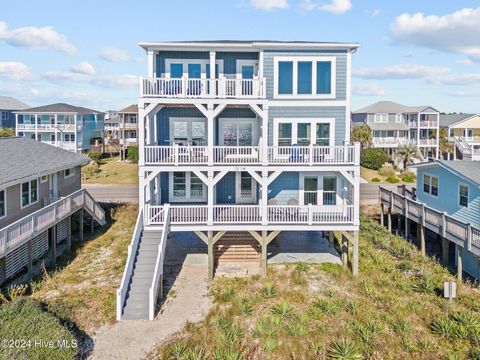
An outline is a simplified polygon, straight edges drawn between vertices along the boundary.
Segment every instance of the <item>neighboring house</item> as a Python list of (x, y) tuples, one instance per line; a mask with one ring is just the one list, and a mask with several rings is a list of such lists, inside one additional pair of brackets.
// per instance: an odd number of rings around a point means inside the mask
[(118, 111), (110, 110), (105, 112), (104, 123), (104, 142), (106, 146), (113, 145), (119, 145), (119, 139), (120, 133), (119, 122), (120, 120)]
[[(417, 200), (432, 208), (445, 213), (465, 224), (469, 224), (476, 229), (473, 234), (475, 236), (473, 240), (478, 248), (480, 245), (479, 237), (480, 233), (480, 162), (462, 161), (460, 160), (454, 161), (437, 160), (433, 162), (417, 164), (413, 166), (417, 171)], [(480, 258), (469, 251), (465, 244), (462, 255), (463, 270), (475, 278), (480, 278)], [(466, 237), (472, 235), (467, 235), (463, 240), (467, 241)], [(456, 247), (456, 253), (460, 249)], [(459, 228), (459, 224), (454, 225)]]
[(85, 152), (89, 150), (101, 151), (101, 145), (103, 137), (104, 125), (104, 114), (94, 110), (61, 103), (25, 109), (21, 111), (16, 111), (16, 135), (27, 137), (67, 150), (74, 152)]
[(119, 111), (119, 140), (123, 150), (127, 150), (130, 145), (138, 145), (138, 104), (133, 104)]
[[(86, 156), (72, 153), (23, 137), (12, 137), (10, 138), (0, 138), (0, 152), (2, 161), (0, 163), (0, 284), (14, 276), (25, 268), (32, 274), (34, 263), (50, 251), (53, 261), (59, 244), (71, 246), (72, 219), (77, 222), (81, 221), (84, 208), (98, 223), (104, 224), (104, 215), (102, 210), (85, 190), (81, 190), (81, 166), (90, 162)], [(78, 224), (79, 229), (83, 229), (83, 222)]]
[[(147, 53), (148, 73), (141, 81), (139, 105), (139, 131), (140, 213), (123, 281), (118, 293), (117, 318), (152, 318), (159, 277), (162, 273), (162, 249), (158, 254), (159, 264), (146, 257), (144, 248), (160, 249), (169, 231), (192, 231), (208, 244), (209, 279), (213, 277), (215, 264), (221, 261), (258, 261), (265, 275), (268, 243), (283, 231), (312, 231), (312, 237), (330, 234), (334, 230), (346, 232), (353, 243), (353, 273), (357, 272), (358, 256), (359, 202), (359, 144), (350, 144), (350, 113), (351, 57), (359, 45), (340, 43), (261, 41), (194, 41), (190, 42), (157, 42), (139, 44)], [(152, 276), (152, 288), (141, 284), (140, 278)], [(143, 270), (133, 271), (133, 262)], [(134, 287), (135, 293), (126, 295)], [(247, 250), (245, 244), (252, 244)]]
[(446, 129), (449, 140), (454, 146), (453, 158), (458, 159), (473, 160), (480, 161), (480, 115), (476, 114), (440, 114), (440, 127)]
[(15, 118), (14, 111), (23, 110), (29, 107), (28, 105), (12, 97), (0, 96), (0, 128), (10, 128), (15, 129)]
[(399, 146), (407, 144), (415, 145), (424, 157), (438, 158), (439, 154), (439, 111), (430, 106), (406, 106), (390, 101), (381, 101), (355, 111), (352, 114), (352, 125), (357, 126), (362, 124), (366, 124), (372, 129), (372, 141), (374, 147), (381, 148), (391, 155), (395, 153)]

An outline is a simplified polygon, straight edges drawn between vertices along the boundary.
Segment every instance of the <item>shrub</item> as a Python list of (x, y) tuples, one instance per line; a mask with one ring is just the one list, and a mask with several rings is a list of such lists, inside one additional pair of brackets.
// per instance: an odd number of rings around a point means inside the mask
[(327, 353), (327, 358), (330, 359), (357, 360), (364, 359), (360, 351), (359, 351), (354, 343), (346, 339), (342, 339), (336, 340), (329, 346)]
[(267, 283), (261, 290), (262, 295), (266, 298), (272, 298), (270, 297), (276, 296), (275, 295), (277, 291), (275, 287), (272, 283)]
[(416, 178), (416, 174), (410, 171), (404, 171), (401, 176), (401, 178), (404, 182), (408, 183), (412, 183), (415, 182)]
[(139, 156), (138, 151), (138, 146), (130, 146), (128, 147), (127, 156), (128, 160), (129, 160), (134, 163), (138, 163)]
[(366, 168), (374, 170), (379, 170), (384, 163), (390, 162), (390, 158), (386, 152), (380, 149), (376, 148), (370, 148), (368, 149), (364, 149), (361, 153), (361, 165)]
[(101, 161), (102, 155), (100, 152), (96, 151), (92, 151), (88, 153), (88, 156), (94, 161), (98, 163)]
[(0, 137), (11, 137), (15, 136), (15, 132), (13, 128), (0, 128)]
[(98, 173), (99, 171), (99, 164), (93, 161), (91, 163), (83, 167), (83, 171), (86, 175), (90, 177)]
[(394, 183), (399, 183), (400, 181), (397, 177), (393, 176), (390, 176), (386, 178), (386, 181), (393, 184)]
[(379, 175), (387, 177), (394, 176), (396, 175), (396, 172), (394, 166), (390, 163), (384, 163), (380, 169), (378, 171)]
[(374, 182), (381, 182), (381, 180), (379, 178), (375, 177), (376, 178), (372, 178), (371, 181)]

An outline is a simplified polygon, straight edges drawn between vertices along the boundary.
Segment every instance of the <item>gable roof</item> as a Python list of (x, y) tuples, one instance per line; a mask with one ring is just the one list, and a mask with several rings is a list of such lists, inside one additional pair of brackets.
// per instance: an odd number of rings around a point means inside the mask
[(448, 127), (462, 121), (466, 120), (476, 115), (474, 114), (440, 114), (440, 127)]
[(21, 110), (25, 109), (29, 107), (30, 106), (12, 97), (4, 96), (0, 96), (0, 109), (7, 110)]
[(439, 166), (445, 169), (462, 178), (467, 181), (475, 183), (478, 186), (480, 186), (480, 162), (476, 161), (462, 160), (446, 161), (448, 160), (433, 160), (435, 161), (415, 164), (409, 167), (416, 168), (423, 168), (434, 167)]
[(0, 138), (0, 152), (2, 155), (2, 160), (0, 163), (0, 188), (8, 187), (33, 178), (50, 174), (80, 165), (84, 165), (89, 163), (89, 159), (86, 155), (77, 154), (25, 137), (10, 137), (8, 138)]
[(378, 113), (418, 113), (428, 109), (437, 110), (432, 107), (428, 105), (418, 106), (406, 106), (395, 102), (389, 101), (380, 101), (360, 109), (353, 111), (353, 114)]
[(82, 115), (87, 114), (100, 114), (101, 112), (84, 107), (80, 107), (64, 103), (54, 103), (56, 104), (51, 104), (43, 106), (35, 107), (31, 108), (23, 109), (23, 111), (18, 111), (18, 113), (73, 113)]
[(138, 113), (138, 106), (137, 104), (133, 104), (119, 111), (119, 113)]

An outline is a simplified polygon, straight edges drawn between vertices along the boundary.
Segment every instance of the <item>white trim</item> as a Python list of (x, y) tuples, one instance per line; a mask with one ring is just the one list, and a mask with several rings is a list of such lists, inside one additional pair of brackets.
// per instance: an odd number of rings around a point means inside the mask
[(226, 123), (243, 123), (252, 124), (252, 146), (257, 146), (259, 141), (259, 130), (258, 117), (253, 118), (218, 118), (218, 137), (217, 141), (220, 146), (224, 146), (224, 127)]
[[(188, 78), (188, 64), (201, 64), (201, 78), (206, 79), (206, 65), (210, 63), (210, 59), (172, 59), (168, 58), (170, 59), (165, 59), (165, 77), (170, 79), (171, 75), (171, 64), (182, 64), (183, 68), (183, 76)], [(219, 69), (218, 79), (219, 78), (224, 75), (223, 60), (216, 60), (215, 62)]]
[(187, 132), (188, 132), (187, 136), (190, 140), (187, 139), (187, 141), (191, 141), (192, 137), (192, 123), (195, 122), (203, 122), (205, 125), (205, 143), (207, 144), (209, 143), (208, 134), (208, 119), (205, 117), (170, 117), (169, 120), (169, 140), (173, 141), (174, 139), (174, 128), (173, 123), (176, 122), (187, 122)]
[(317, 177), (317, 206), (328, 206), (323, 204), (323, 181), (324, 177), (336, 177), (336, 205), (341, 205), (343, 200), (339, 195), (339, 189), (342, 189), (341, 178), (338, 173), (330, 172), (315, 172), (311, 173), (305, 172), (299, 172), (299, 200), (298, 198), (299, 205), (304, 206), (309, 204), (304, 204), (304, 192), (305, 194), (304, 186), (304, 182), (306, 177)]
[[(191, 198), (191, 174), (197, 175), (190, 171), (173, 171), (168, 175), (169, 181), (169, 201), (172, 202), (202, 202), (202, 203), (207, 201), (207, 194), (208, 188), (202, 180), (202, 198)], [(173, 180), (175, 172), (185, 172), (185, 197), (180, 197), (174, 196), (173, 189)]]
[[(440, 191), (440, 181), (439, 176), (430, 174), (431, 173), (423, 173), (422, 176), (422, 192), (427, 196), (429, 196), (436, 199), (439, 197)], [(431, 192), (432, 184), (432, 179), (435, 178), (437, 179), (438, 186), (437, 184), (437, 195), (432, 194)], [(426, 192), (424, 186), (425, 184), (424, 180), (424, 176), (429, 176), (430, 178), (429, 189), (431, 190), (428, 192)]]
[[(70, 168), (66, 169), (63, 172), (64, 179), (67, 179), (73, 177), (75, 174), (75, 167)], [(68, 171), (70, 171), (70, 174), (66, 175), (67, 170)]]
[[(237, 171), (235, 174), (235, 203), (238, 204), (256, 204), (257, 202), (257, 181), (246, 170), (242, 171)], [(251, 177), (252, 181), (252, 197), (248, 199), (245, 199), (245, 201), (240, 201), (241, 199), (241, 172), (245, 172)]]
[(242, 72), (241, 70), (242, 66), (253, 66), (254, 68), (254, 74), (253, 78), (258, 78), (259, 60), (245, 59), (237, 59), (236, 62), (236, 78), (238, 79), (242, 79)]
[[(274, 99), (336, 99), (336, 73), (337, 69), (336, 64), (336, 56), (303, 56), (299, 55), (297, 56), (274, 56), (274, 73), (273, 77), (274, 85)], [(312, 61), (312, 94), (298, 94), (298, 62), (308, 62)], [(331, 92), (328, 94), (317, 94), (317, 62), (331, 62)], [(292, 62), (292, 94), (278, 94), (278, 78), (279, 62)]]
[[(389, 122), (389, 113), (375, 113), (374, 116), (374, 123), (381, 124), (385, 124)], [(381, 118), (385, 116), (386, 114), (386, 121), (377, 121), (377, 118), (381, 119)]]
[(297, 127), (298, 123), (309, 123), (312, 125), (310, 130), (311, 132), (310, 136), (311, 144), (316, 144), (316, 125), (319, 124), (326, 123), (330, 125), (329, 134), (329, 146), (335, 146), (335, 118), (273, 118), (273, 145), (278, 147), (278, 123), (292, 123), (292, 144), (295, 144), (298, 140)]
[(351, 114), (351, 94), (352, 62), (352, 56), (351, 52), (347, 52), (347, 57), (346, 82), (346, 90), (345, 121), (345, 143), (350, 143), (351, 139), (351, 128), (352, 124), (351, 119), (352, 115)]
[(4, 204), (4, 215), (0, 215), (0, 219), (2, 219), (6, 218), (8, 214), (7, 213), (7, 190), (6, 188), (4, 189), (0, 189), (0, 193), (2, 193), (3, 191), (4, 196), (3, 194), (4, 200), (3, 199)]
[[(295, 106), (302, 107), (300, 106), (323, 107), (345, 107), (348, 105), (346, 100), (307, 100), (297, 99), (292, 98), (288, 100), (277, 100), (273, 99), (268, 101), (269, 107), (291, 107)], [(348, 120), (350, 118), (350, 114), (347, 117)]]
[[(470, 196), (470, 186), (467, 184), (463, 182), (458, 182), (457, 191), (457, 207), (460, 209), (464, 208), (469, 209), (469, 208), (470, 202), (469, 204)], [(460, 204), (460, 187), (462, 186), (467, 187), (467, 206), (464, 206)]]
[(48, 181), (48, 175), (42, 175), (40, 178), (40, 183), (44, 183)]
[[(37, 178), (36, 178), (29, 180), (30, 181), (23, 182), (19, 184), (20, 188), (20, 208), (23, 209), (35, 204), (39, 202), (39, 193), (40, 195), (39, 186), (39, 179)], [(28, 197), (29, 201), (27, 205), (23, 206), (22, 195), (22, 185), (26, 183), (28, 183)], [(37, 182), (37, 197), (36, 201), (32, 202), (31, 199), (31, 182), (36, 180)]]

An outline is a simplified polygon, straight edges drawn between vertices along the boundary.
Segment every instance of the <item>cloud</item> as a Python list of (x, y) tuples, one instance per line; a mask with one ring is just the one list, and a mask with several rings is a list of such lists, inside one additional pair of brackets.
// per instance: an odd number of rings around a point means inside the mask
[(96, 73), (95, 68), (89, 63), (85, 61), (84, 61), (76, 65), (72, 66), (70, 69), (73, 73), (91, 75)]
[(330, 12), (334, 14), (340, 14), (349, 11), (352, 7), (351, 0), (331, 0), (333, 1), (329, 4), (322, 5), (318, 8), (322, 11)]
[(358, 68), (353, 71), (353, 75), (358, 78), (383, 80), (388, 79), (421, 79), (432, 78), (437, 76), (441, 76), (449, 72), (448, 68), (443, 67), (420, 65), (400, 64), (390, 66), (382, 67), (362, 68)]
[(127, 74), (117, 75), (105, 75), (83, 74), (68, 72), (48, 72), (44, 74), (44, 78), (54, 83), (66, 81), (73, 82), (86, 83), (99, 86), (108, 88), (123, 87), (129, 87), (138, 86), (139, 82), (138, 77), (134, 75)]
[(407, 58), (411, 58), (415, 57), (415, 54), (412, 52), (408, 52), (404, 54), (404, 57)]
[(25, 80), (29, 80), (33, 78), (32, 74), (30, 72), (29, 68), (24, 63), (18, 62), (9, 61), (3, 62), (0, 61), (0, 77), (11, 80), (18, 81)]
[(107, 61), (114, 62), (125, 62), (132, 61), (133, 57), (125, 51), (120, 49), (114, 48), (104, 48), (106, 49), (102, 49), (99, 55), (101, 58)]
[(378, 85), (379, 84), (358, 84), (360, 85), (355, 85), (352, 87), (352, 91), (355, 95), (362, 96), (383, 96), (386, 94), (385, 90)]
[(20, 47), (25, 47), (31, 49), (52, 49), (64, 53), (71, 54), (76, 51), (75, 47), (68, 42), (66, 36), (55, 31), (52, 26), (40, 27), (42, 28), (31, 26), (23, 27), (12, 30), (8, 30), (6, 22), (0, 21), (0, 39), (3, 39), (7, 43), (13, 46)]
[(411, 14), (406, 13), (398, 16), (392, 24), (390, 29), (393, 39), (402, 44), (413, 45), (432, 49), (444, 52), (462, 54), (467, 56), (474, 61), (480, 62), (480, 37), (478, 33), (480, 26), (480, 7), (475, 9), (463, 9), (443, 16), (431, 15), (425, 15), (421, 13)]
[(250, 0), (250, 4), (257, 9), (269, 11), (273, 9), (283, 9), (288, 7), (288, 3), (287, 0)]
[(426, 79), (431, 83), (437, 85), (452, 85), (456, 86), (461, 85), (476, 85), (480, 83), (480, 73), (466, 73), (464, 74), (447, 74), (441, 77), (432, 78)]

